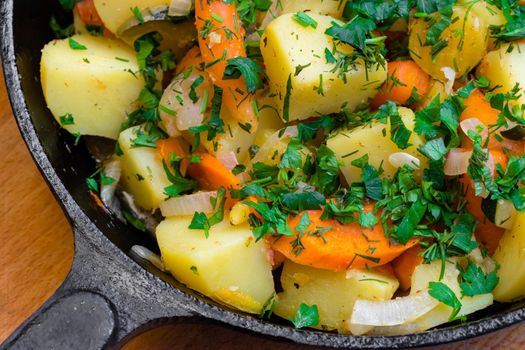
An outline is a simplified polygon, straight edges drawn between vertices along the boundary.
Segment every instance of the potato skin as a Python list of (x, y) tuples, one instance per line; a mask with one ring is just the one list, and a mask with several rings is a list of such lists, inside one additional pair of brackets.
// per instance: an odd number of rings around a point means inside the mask
[(121, 125), (126, 117), (126, 113), (134, 109), (134, 103), (144, 85), (144, 81), (140, 75), (129, 73), (139, 71), (135, 51), (119, 41), (107, 38), (88, 35), (74, 35), (72, 39), (85, 46), (87, 50), (75, 50), (70, 47), (68, 39), (52, 41), (43, 48), (41, 63), (41, 79), (43, 91), (48, 107), (57, 121), (61, 123), (59, 117), (69, 113), (74, 117), (74, 124), (61, 125), (70, 132), (85, 135), (101, 136), (117, 140)]
[(428, 30), (428, 23), (421, 19), (412, 17), (409, 22), (409, 48), (412, 59), (426, 72), (434, 78), (443, 81), (447, 81), (441, 69), (448, 66), (456, 72), (456, 77), (462, 76), (475, 67), (486, 53), (489, 42), (489, 25), (495, 25), (503, 23), (504, 19), (501, 11), (483, 1), (480, 1), (471, 6), (467, 5), (454, 5), (452, 18), (458, 18), (441, 35), (447, 42), (447, 46), (433, 57), (431, 53), (431, 46), (423, 46)]
[(493, 257), (500, 267), (497, 273), (499, 278), (499, 282), (493, 293), (496, 300), (502, 302), (509, 302), (525, 296), (525, 213), (518, 213), (515, 220), (513, 227), (505, 232)]
[(212, 227), (209, 234), (209, 239), (205, 237), (204, 231), (189, 229), (192, 217), (180, 216), (166, 218), (156, 229), (156, 235), (164, 264), (177, 279), (191, 288), (215, 300), (247, 312), (257, 314), (261, 312), (266, 304), (274, 295), (274, 284), (268, 250), (263, 240), (256, 242), (248, 223), (232, 226), (227, 219)]
[[(484, 57), (477, 70), (477, 76), (484, 76), (490, 80), (491, 86), (495, 88), (495, 92), (505, 93), (511, 91), (518, 82), (521, 89), (525, 88), (525, 40), (504, 44), (499, 49), (490, 52)], [(525, 104), (525, 95), (522, 93), (518, 101), (519, 104)]]

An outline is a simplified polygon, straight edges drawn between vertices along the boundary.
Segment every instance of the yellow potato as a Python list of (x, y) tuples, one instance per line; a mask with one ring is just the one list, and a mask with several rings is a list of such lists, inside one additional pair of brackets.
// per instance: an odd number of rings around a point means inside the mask
[[(490, 80), (491, 86), (496, 88), (496, 92), (510, 92), (516, 84), (520, 84), (521, 92), (525, 87), (525, 67), (522, 62), (525, 62), (525, 41), (504, 44), (497, 50), (489, 52), (483, 59), (477, 70), (477, 76), (484, 76)], [(525, 94), (521, 93), (519, 100), (519, 104), (525, 104)]]
[(169, 217), (159, 224), (156, 230), (156, 235), (164, 264), (177, 279), (191, 288), (215, 300), (247, 312), (258, 314), (262, 311), (268, 300), (274, 296), (274, 285), (270, 262), (268, 258), (268, 249), (263, 241), (256, 242), (248, 223), (232, 226), (227, 219), (212, 227), (209, 234), (209, 238), (206, 238), (203, 230), (188, 229), (192, 219), (191, 217)]
[[(390, 131), (390, 123), (384, 124), (379, 122), (375, 122), (370, 124), (347, 131), (345, 130), (339, 131), (328, 139), (327, 145), (344, 164), (341, 169), (344, 176), (348, 183), (360, 181), (361, 177), (361, 169), (351, 165), (352, 161), (368, 154), (369, 164), (377, 168), (382, 164), (385, 176), (392, 177), (399, 167), (393, 165), (389, 160), (390, 155), (394, 153), (401, 152), (407, 153), (420, 160), (420, 169), (415, 171), (415, 175), (422, 176), (422, 169), (427, 168), (428, 159), (418, 152), (418, 148), (425, 143), (425, 139), (413, 132), (409, 141), (412, 145), (404, 150), (399, 149), (395, 143), (391, 140)], [(408, 108), (400, 107), (398, 110), (406, 127), (412, 131), (415, 121), (414, 113)]]
[[(333, 17), (309, 13), (318, 24), (316, 29), (302, 26), (293, 19), (293, 14), (285, 14), (272, 21), (266, 28), (261, 40), (261, 51), (265, 62), (271, 90), (275, 95), (274, 104), (283, 118), (284, 104), (287, 94), (287, 81), (291, 80), (291, 91), (289, 91), (289, 120), (301, 120), (321, 114), (328, 114), (338, 112), (345, 103), (349, 109), (354, 109), (360, 105), (366, 104), (369, 98), (375, 95), (378, 88), (387, 78), (386, 67), (369, 67), (367, 74), (364, 64), (358, 64), (349, 71), (342, 74), (346, 77), (346, 81), (334, 71), (335, 64), (327, 63), (325, 56), (325, 48), (331, 50), (335, 44), (331, 37), (323, 33), (326, 29), (332, 26)], [(349, 45), (337, 44), (338, 50), (349, 53), (353, 50)]]
[(94, 4), (96, 9), (106, 28), (112, 32), (117, 33), (120, 27), (125, 24), (128, 20), (133, 19), (134, 15), (131, 9), (136, 7), (141, 11), (149, 9), (156, 9), (162, 7), (167, 8), (171, 2), (171, 0), (120, 0), (116, 1), (104, 0), (94, 0)]
[(525, 213), (518, 213), (515, 220), (513, 227), (505, 232), (493, 257), (500, 266), (500, 268), (497, 272), (499, 279), (498, 284), (493, 292), (494, 296), (497, 301), (506, 302), (521, 298), (525, 296)]
[(118, 141), (123, 154), (118, 157), (121, 163), (122, 171), (122, 175), (121, 182), (125, 191), (129, 192), (133, 197), (137, 205), (144, 209), (151, 210), (159, 207), (159, 203), (167, 197), (164, 193), (164, 188), (171, 184), (168, 180), (160, 159), (156, 154), (156, 149), (147, 147), (134, 147), (132, 140), (136, 138), (139, 132), (145, 132), (142, 127), (138, 126), (123, 131), (120, 135)]
[(337, 18), (341, 18), (342, 14), (345, 7), (346, 0), (303, 0), (299, 1), (295, 0), (281, 0), (282, 8), (282, 13), (295, 13), (300, 11), (317, 13), (318, 14), (331, 16)]
[[(119, 41), (101, 37), (95, 37), (88, 35), (74, 35), (72, 39), (85, 46), (87, 50), (75, 50), (70, 47), (68, 39), (52, 41), (43, 48), (41, 63), (41, 78), (43, 91), (48, 106), (57, 121), (71, 133), (79, 133), (85, 135), (94, 135), (115, 139), (119, 136), (120, 126), (126, 117), (126, 113), (134, 109), (133, 105), (145, 83), (140, 74), (133, 74), (139, 70), (134, 50)], [(60, 117), (69, 113), (73, 116), (74, 123), (69, 125), (61, 123)]]
[(433, 57), (431, 52), (432, 46), (423, 46), (428, 30), (428, 23), (423, 19), (412, 17), (409, 22), (409, 48), (412, 59), (426, 72), (436, 79), (446, 81), (445, 77), (441, 69), (446, 66), (456, 71), (456, 77), (464, 75), (475, 67), (486, 53), (489, 40), (489, 26), (503, 23), (504, 18), (501, 12), (496, 7), (489, 5), (483, 0), (470, 5), (466, 4), (454, 6), (452, 18), (457, 20), (447, 27), (440, 37), (447, 41), (447, 46)]
[(399, 285), (397, 279), (393, 276), (371, 270), (354, 270), (338, 272), (323, 270), (297, 264), (287, 260), (284, 265), (281, 277), (281, 283), (284, 291), (278, 295), (278, 303), (275, 309), (275, 314), (286, 319), (291, 319), (302, 302), (310, 306), (317, 305), (320, 323), (318, 328), (327, 329), (335, 329), (348, 332), (348, 327), (346, 321), (350, 319), (355, 300), (359, 298), (370, 300), (389, 300), (397, 289)]

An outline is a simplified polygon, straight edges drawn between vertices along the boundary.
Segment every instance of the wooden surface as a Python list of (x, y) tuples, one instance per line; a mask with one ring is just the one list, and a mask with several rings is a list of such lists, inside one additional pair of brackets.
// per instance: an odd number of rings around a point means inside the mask
[[(42, 304), (55, 291), (66, 275), (72, 260), (73, 251), (71, 230), (62, 212), (43, 180), (32, 160), (20, 136), (9, 106), (2, 78), (0, 77), (0, 165), (0, 190), (0, 343)], [(250, 335), (238, 330), (217, 325), (206, 326), (197, 322), (187, 322), (174, 325), (160, 327), (133, 339), (122, 347), (127, 350), (170, 349), (288, 349), (306, 348), (278, 339)], [(474, 340), (434, 348), (435, 350), (454, 349), (499, 349), (512, 350), (525, 349), (525, 324), (520, 326), (484, 336)]]

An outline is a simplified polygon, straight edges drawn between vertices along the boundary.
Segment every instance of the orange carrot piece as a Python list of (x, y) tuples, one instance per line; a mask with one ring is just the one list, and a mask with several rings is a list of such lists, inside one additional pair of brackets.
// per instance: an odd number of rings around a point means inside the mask
[(203, 62), (202, 56), (201, 55), (199, 46), (195, 46), (189, 50), (178, 64), (177, 63), (176, 69), (176, 73), (177, 75), (187, 70), (191, 67), (199, 67)]
[(401, 290), (408, 290), (411, 286), (411, 279), (415, 268), (423, 262), (423, 258), (419, 255), (423, 250), (419, 245), (415, 245), (406, 251), (398, 257), (392, 261), (392, 265), (394, 273), (400, 283)]
[(195, 179), (203, 190), (218, 190), (221, 186), (227, 189), (232, 188), (238, 188), (240, 181), (236, 176), (221, 163), (218, 159), (211, 155), (206, 153), (196, 153), (200, 158), (200, 162), (196, 163), (192, 163), (188, 165), (187, 173), (191, 178)]
[(373, 108), (377, 108), (389, 100), (397, 103), (401, 105), (405, 104), (411, 96), (414, 89), (418, 95), (426, 95), (430, 87), (430, 77), (414, 62), (410, 60), (406, 61), (396, 61), (388, 63), (388, 80), (381, 88), (377, 95), (373, 98), (371, 105)]
[(170, 163), (171, 153), (183, 159), (180, 165), (180, 170), (183, 175), (186, 174), (189, 162), (187, 156), (189, 153), (189, 146), (186, 141), (178, 137), (170, 137), (172, 138), (158, 140), (156, 144), (157, 144), (157, 157), (164, 161), (167, 165), (171, 167), (171, 161)]
[(249, 122), (252, 126), (251, 131), (256, 131), (257, 119), (253, 107), (254, 95), (248, 94), (245, 80), (242, 76), (237, 79), (222, 80), (229, 59), (240, 57), (246, 57), (244, 43), (245, 31), (241, 24), (235, 5), (216, 0), (195, 1), (196, 26), (199, 32), (198, 40), (203, 60), (207, 66), (206, 70), (214, 84), (223, 89), (223, 103), (233, 118), (244, 123)]
[(76, 8), (81, 19), (86, 25), (102, 26), (103, 22), (98, 13), (94, 5), (93, 0), (83, 0), (76, 3)]
[(487, 126), (491, 125), (496, 124), (498, 118), (499, 112), (498, 110), (491, 107), (490, 102), (486, 100), (482, 92), (476, 89), (463, 101), (466, 107), (460, 116), (460, 122), (470, 118), (476, 118), (480, 120), (483, 124)]
[[(311, 210), (307, 212), (310, 220), (310, 224), (303, 235), (296, 231), (296, 227), (303, 213), (289, 218), (289, 226), (294, 232), (295, 236), (281, 236), (269, 239), (273, 249), (279, 251), (289, 259), (300, 264), (333, 271), (341, 271), (350, 268), (371, 268), (387, 264), (408, 249), (418, 243), (418, 239), (412, 239), (405, 245), (391, 243), (384, 233), (383, 226), (379, 223), (372, 229), (363, 228), (356, 222), (351, 224), (343, 225), (334, 220), (321, 220), (322, 210)], [(303, 248), (299, 253), (294, 248), (293, 242), (299, 239)], [(328, 231), (317, 235), (311, 233), (323, 228)], [(373, 205), (367, 205), (364, 212), (369, 212), (373, 209)]]

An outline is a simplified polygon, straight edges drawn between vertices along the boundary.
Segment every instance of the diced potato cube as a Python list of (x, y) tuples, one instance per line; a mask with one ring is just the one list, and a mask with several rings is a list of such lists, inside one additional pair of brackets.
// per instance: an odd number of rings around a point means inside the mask
[[(375, 122), (347, 131), (339, 131), (327, 140), (327, 145), (345, 165), (341, 169), (348, 183), (356, 182), (361, 180), (361, 169), (351, 165), (352, 161), (368, 154), (369, 164), (377, 168), (381, 165), (384, 170), (384, 175), (392, 177), (399, 167), (392, 165), (389, 158), (392, 153), (404, 152), (420, 160), (420, 169), (415, 171), (415, 175), (422, 176), (422, 171), (427, 165), (428, 159), (418, 152), (418, 148), (425, 143), (425, 139), (413, 132), (409, 141), (411, 146), (403, 150), (399, 149), (397, 145), (391, 140), (390, 131), (390, 122), (383, 124), (380, 122)], [(409, 109), (401, 107), (398, 110), (405, 125), (409, 130), (413, 130), (415, 122), (415, 117), (413, 112)], [(407, 164), (414, 168), (414, 164)]]
[(514, 222), (513, 227), (505, 232), (493, 257), (500, 267), (497, 273), (499, 278), (499, 282), (493, 293), (496, 300), (506, 302), (514, 300), (525, 296), (525, 213), (518, 213)]
[(139, 133), (146, 133), (141, 126), (137, 126), (123, 131), (120, 135), (118, 141), (123, 154), (119, 158), (121, 162), (122, 172), (122, 183), (124, 190), (130, 193), (133, 197), (137, 205), (144, 209), (151, 210), (159, 207), (159, 203), (167, 197), (164, 193), (164, 188), (171, 184), (167, 177), (160, 158), (156, 154), (156, 149), (147, 147), (138, 147), (134, 146), (133, 141)]
[[(76, 50), (71, 48), (68, 39), (52, 41), (43, 48), (41, 63), (41, 78), (44, 95), (48, 106), (57, 121), (71, 133), (79, 133), (85, 135), (94, 135), (115, 139), (119, 136), (120, 126), (126, 117), (126, 113), (134, 109), (133, 103), (137, 98), (145, 83), (140, 75), (135, 73), (139, 70), (134, 50), (119, 41), (107, 38), (88, 35), (75, 35), (71, 39), (86, 47), (86, 50)], [(59, 118), (70, 113), (73, 118), (70, 122), (65, 122)]]
[[(523, 63), (525, 60), (525, 42), (521, 41), (503, 45), (497, 50), (488, 53), (482, 61), (477, 70), (478, 76), (484, 76), (489, 79), (491, 83), (491, 87), (495, 87), (495, 92), (501, 92), (503, 93), (510, 92), (518, 82), (522, 93), (525, 86), (525, 67)], [(521, 93), (518, 104), (525, 104), (525, 94)]]
[(125, 24), (128, 20), (133, 19), (135, 15), (132, 10), (136, 8), (140, 11), (151, 10), (161, 7), (167, 8), (170, 4), (172, 0), (120, 0), (116, 1), (104, 0), (94, 0), (95, 7), (106, 28), (112, 32), (117, 33), (121, 26)]
[(304, 0), (300, 1), (296, 0), (280, 0), (282, 5), (282, 13), (295, 13), (300, 11), (307, 12), (317, 13), (318, 14), (331, 16), (337, 18), (341, 17), (346, 4), (346, 0)]
[[(286, 98), (289, 97), (289, 120), (301, 120), (321, 114), (328, 114), (338, 112), (345, 103), (350, 110), (364, 104), (377, 93), (377, 89), (387, 78), (386, 68), (373, 66), (366, 71), (364, 63), (357, 64), (347, 72), (342, 74), (346, 79), (341, 76), (333, 63), (326, 62), (325, 49), (332, 50), (335, 44), (334, 40), (325, 33), (335, 19), (331, 17), (310, 13), (309, 15), (318, 23), (317, 28), (304, 27), (293, 19), (293, 14), (285, 14), (272, 21), (266, 28), (261, 40), (261, 51), (265, 62), (272, 63), (266, 65), (266, 71), (269, 78), (271, 91), (275, 94), (275, 105), (281, 117), (285, 117), (283, 113)], [(348, 45), (340, 43), (337, 47), (338, 51), (348, 53), (352, 52), (352, 48)], [(287, 84), (290, 78), (291, 88)]]
[(336, 272), (318, 269), (293, 263), (287, 259), (284, 264), (281, 279), (281, 283), (284, 291), (278, 295), (278, 303), (275, 309), (275, 314), (286, 319), (292, 319), (302, 302), (310, 306), (317, 305), (320, 323), (318, 328), (327, 329), (337, 329), (343, 331), (348, 331), (348, 327), (345, 321), (350, 319), (355, 300), (359, 298), (370, 300), (390, 300), (400, 284), (394, 276), (375, 271), (355, 270)]
[(217, 301), (251, 313), (260, 313), (267, 302), (274, 294), (274, 286), (271, 263), (268, 258), (268, 249), (263, 241), (256, 242), (248, 223), (232, 227), (227, 219), (212, 227), (209, 233), (209, 238), (205, 237), (204, 231), (188, 229), (193, 217), (170, 217), (165, 220), (157, 227), (156, 235), (164, 264), (177, 279), (191, 288)]

